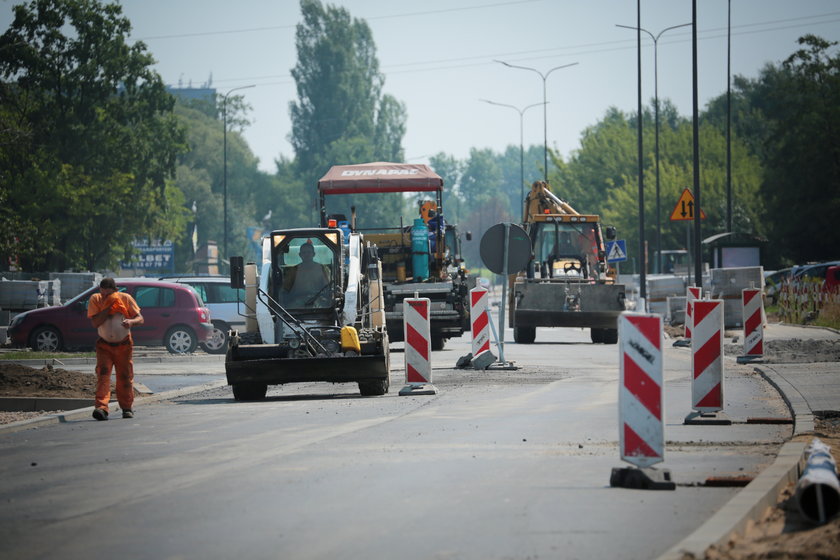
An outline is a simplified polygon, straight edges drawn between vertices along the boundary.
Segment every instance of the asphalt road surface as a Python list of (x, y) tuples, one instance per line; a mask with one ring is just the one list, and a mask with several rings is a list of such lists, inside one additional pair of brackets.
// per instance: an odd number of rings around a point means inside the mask
[[(666, 461), (657, 467), (669, 469), (678, 486), (673, 492), (609, 488), (611, 468), (623, 466), (618, 451), (618, 347), (590, 344), (588, 332), (578, 329), (540, 329), (536, 345), (506, 344), (505, 354), (520, 370), (453, 370), (457, 358), (469, 352), (469, 338), (454, 340), (433, 356), (435, 396), (397, 396), (404, 380), (403, 352), (392, 351), (392, 389), (386, 396), (362, 398), (354, 385), (304, 384), (270, 388), (265, 402), (235, 403), (227, 386), (137, 408), (136, 419), (101, 422), (85, 419), (0, 436), (0, 538), (4, 558), (79, 558), (103, 555), (156, 560), (190, 558), (399, 559), (654, 558), (692, 532), (740, 489), (703, 486), (709, 476), (755, 475), (769, 464), (792, 429), (789, 425), (746, 424), (746, 418), (788, 416), (782, 400), (751, 368), (726, 361), (726, 412), (734, 422), (732, 426), (685, 426), (682, 421), (690, 411), (689, 350), (665, 347), (665, 413)], [(218, 377), (224, 364), (211, 358), (136, 367), (139, 375)]]

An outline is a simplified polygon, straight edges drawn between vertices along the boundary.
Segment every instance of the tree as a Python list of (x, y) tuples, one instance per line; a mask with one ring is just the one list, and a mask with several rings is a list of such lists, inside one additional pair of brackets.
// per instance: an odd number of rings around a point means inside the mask
[(460, 223), (462, 214), (462, 207), (463, 201), (458, 194), (458, 188), (460, 181), (462, 169), (462, 163), (455, 158), (443, 152), (440, 152), (430, 158), (430, 167), (442, 178), (444, 187), (443, 196), (443, 209), (445, 218), (448, 222), (455, 223)]
[[(247, 255), (253, 259), (248, 232), (258, 233), (281, 224), (284, 228), (310, 226), (304, 190), (291, 173), (291, 164), (284, 160), (276, 162), (279, 171), (274, 175), (258, 170), (258, 162), (238, 130), (227, 131), (228, 199), (228, 250), (231, 255)], [(220, 250), (223, 246), (224, 222), (223, 140), (222, 113), (213, 107), (209, 109), (193, 102), (183, 103), (179, 101), (175, 108), (178, 118), (188, 132), (187, 140), (191, 150), (179, 157), (176, 184), (184, 194), (185, 208), (191, 210), (194, 201), (196, 210), (191, 219), (197, 224), (198, 244), (202, 245), (209, 241), (216, 241)], [(176, 262), (179, 270), (187, 271), (191, 269), (192, 239), (185, 239), (176, 245)], [(228, 100), (228, 123), (233, 118), (237, 128), (247, 126), (246, 107), (232, 103), (231, 96)], [(230, 107), (240, 107), (234, 112)], [(223, 260), (230, 255), (222, 255)]]
[[(0, 159), (3, 163), (0, 189), (30, 234), (27, 246), (16, 249), (24, 267), (39, 270), (114, 266), (119, 259), (130, 255), (130, 242), (137, 237), (176, 238), (184, 232), (186, 214), (176, 189), (170, 188), (177, 156), (184, 148), (184, 134), (172, 112), (174, 101), (151, 66), (154, 62), (143, 43), (127, 44), (131, 26), (116, 4), (103, 5), (94, 0), (34, 1), (14, 7), (14, 21), (0, 39)], [(9, 238), (14, 232), (0, 230), (0, 237)]]
[[(381, 94), (385, 78), (380, 72), (371, 30), (365, 21), (353, 18), (346, 9), (323, 4), (318, 0), (301, 0), (302, 23), (298, 24), (296, 32), (297, 64), (291, 71), (297, 87), (298, 99), (290, 104), (292, 127), (290, 141), (295, 151), (298, 178), (312, 193), (312, 220), (316, 221), (315, 204), (316, 181), (333, 165), (380, 161), (401, 161), (403, 157), (401, 142), (405, 131), (405, 107), (392, 96)], [(376, 205), (366, 206), (367, 213), (359, 217), (362, 224), (374, 225), (393, 221), (402, 209), (402, 198), (397, 194), (382, 196)], [(329, 201), (333, 207), (347, 214), (351, 201), (345, 197), (331, 197)]]
[(761, 77), (754, 101), (759, 103), (764, 114), (771, 122), (771, 133), (765, 142), (766, 158), (763, 162), (766, 170), (762, 191), (767, 202), (767, 216), (773, 224), (771, 242), (779, 247), (781, 253), (797, 261), (821, 260), (840, 255), (840, 235), (833, 222), (840, 213), (840, 55), (828, 53), (838, 42), (829, 42), (812, 35), (806, 35), (798, 40), (802, 48), (793, 54), (777, 69), (767, 68)]

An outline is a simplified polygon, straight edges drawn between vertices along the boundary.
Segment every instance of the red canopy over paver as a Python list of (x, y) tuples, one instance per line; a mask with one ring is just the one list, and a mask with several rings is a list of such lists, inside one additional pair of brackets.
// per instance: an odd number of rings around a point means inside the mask
[(335, 165), (318, 182), (318, 190), (322, 195), (345, 194), (442, 191), (444, 180), (425, 164), (408, 164), (384, 162), (369, 163), (353, 165)]

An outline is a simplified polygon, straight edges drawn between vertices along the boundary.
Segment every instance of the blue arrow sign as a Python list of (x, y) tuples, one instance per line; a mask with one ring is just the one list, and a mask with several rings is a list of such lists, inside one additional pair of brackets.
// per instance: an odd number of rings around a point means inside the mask
[(626, 244), (625, 240), (617, 240), (613, 241), (607, 241), (606, 246), (607, 262), (611, 263), (614, 262), (619, 262), (627, 260)]

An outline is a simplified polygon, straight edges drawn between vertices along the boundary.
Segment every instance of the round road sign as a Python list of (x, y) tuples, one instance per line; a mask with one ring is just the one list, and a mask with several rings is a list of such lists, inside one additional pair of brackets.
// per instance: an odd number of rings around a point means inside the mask
[[(511, 223), (500, 223), (489, 228), (482, 237), (480, 244), (480, 255), (483, 262), (488, 269), (497, 274), (514, 274), (524, 270), (531, 257), (531, 243), (527, 233), (522, 227)], [(504, 253), (507, 244), (507, 266), (505, 270)]]

